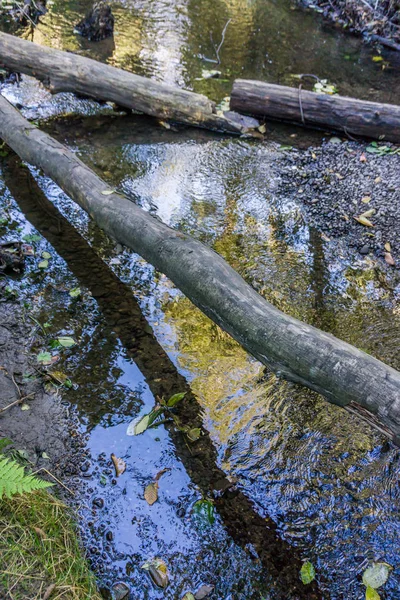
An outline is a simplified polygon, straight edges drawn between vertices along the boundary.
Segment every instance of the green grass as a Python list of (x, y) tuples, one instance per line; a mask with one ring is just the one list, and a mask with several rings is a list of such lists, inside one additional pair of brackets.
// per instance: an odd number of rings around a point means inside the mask
[(11, 499), (0, 499), (0, 597), (9, 600), (42, 600), (51, 585), (55, 586), (50, 596), (51, 600), (100, 600), (93, 574), (90, 570), (79, 543), (76, 527), (71, 511), (59, 500), (47, 491), (39, 491), (31, 494), (15, 496)]

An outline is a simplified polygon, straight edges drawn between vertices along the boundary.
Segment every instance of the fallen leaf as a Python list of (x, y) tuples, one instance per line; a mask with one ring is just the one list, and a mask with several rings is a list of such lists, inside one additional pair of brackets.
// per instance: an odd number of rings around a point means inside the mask
[(392, 569), (391, 565), (384, 563), (374, 563), (373, 565), (367, 568), (363, 574), (362, 580), (364, 585), (368, 588), (369, 587), (377, 589), (385, 584), (389, 576)]
[(202, 600), (211, 594), (211, 593), (214, 589), (214, 586), (205, 584), (204, 583), (197, 591), (194, 596), (195, 600)]
[(154, 582), (158, 587), (165, 588), (168, 586), (169, 580), (168, 571), (167, 567), (165, 563), (161, 558), (155, 558), (145, 562), (142, 566), (143, 569), (148, 570), (151, 577)]
[(30, 410), (30, 408), (29, 404), (25, 403), (24, 402), (21, 406), (21, 410), (24, 411)]
[(360, 200), (364, 203), (369, 203), (371, 200), (371, 196), (365, 196)]
[(354, 216), (354, 219), (360, 223), (361, 224), (370, 227), (374, 227), (374, 225), (366, 218), (361, 216), (359, 217)]
[(187, 392), (181, 392), (183, 393), (178, 393), (171, 396), (167, 402), (167, 406), (171, 408), (173, 407), (185, 397), (186, 393)]
[(69, 292), (69, 296), (73, 298), (76, 298), (80, 296), (81, 292), (80, 288), (78, 287), (74, 288), (72, 288)]
[(199, 521), (203, 525), (213, 525), (215, 521), (215, 511), (214, 504), (210, 500), (206, 499), (202, 499), (195, 502), (193, 506), (193, 512)]
[(195, 596), (190, 592), (187, 592), (182, 598), (182, 600), (195, 600)]
[(168, 130), (172, 129), (171, 128), (171, 126), (168, 122), (160, 120), (159, 123), (159, 125), (163, 127)]
[(160, 479), (162, 475), (171, 470), (170, 468), (165, 468), (158, 472), (155, 478), (156, 483)]
[(331, 241), (329, 237), (326, 234), (322, 233), (321, 235), (321, 239), (325, 240), (323, 241), (329, 242)]
[(41, 269), (46, 269), (48, 266), (48, 260), (43, 260), (38, 263), (38, 267)]
[(395, 262), (390, 252), (385, 252), (385, 260), (388, 265), (394, 266), (395, 264)]
[(263, 124), (258, 127), (258, 131), (263, 134), (265, 134), (267, 130), (267, 128), (265, 124)]
[(159, 488), (157, 481), (156, 481), (147, 485), (144, 492), (144, 497), (147, 502), (150, 506), (154, 504), (158, 499), (158, 486)]
[(344, 176), (340, 175), (342, 174), (336, 173), (336, 178), (340, 180), (344, 179)]
[(193, 442), (197, 441), (200, 437), (201, 433), (201, 429), (199, 428), (194, 428), (189, 430), (188, 430), (186, 434), (188, 438), (191, 442)]
[(373, 56), (372, 59), (373, 62), (381, 62), (383, 61), (383, 57), (379, 55), (375, 55), (377, 56)]
[(42, 253), (42, 258), (45, 259), (49, 259), (51, 258), (51, 254), (49, 252), (45, 251), (43, 252)]
[(359, 162), (366, 162), (367, 160), (365, 153), (362, 153), (359, 160), (361, 161)]
[(126, 463), (122, 458), (118, 458), (113, 452), (111, 456), (112, 461), (114, 465), (116, 477), (118, 477), (124, 473), (126, 469)]
[(391, 251), (391, 246), (389, 242), (385, 243), (384, 247), (386, 251), (390, 253)]
[(52, 355), (48, 352), (42, 352), (37, 355), (37, 362), (41, 363), (43, 365), (48, 365), (52, 364)]
[(375, 183), (379, 183), (382, 182), (382, 179), (379, 175), (374, 181)]
[(311, 155), (314, 160), (317, 158), (316, 154), (313, 152), (312, 151)]
[(366, 591), (365, 600), (380, 600), (380, 597), (377, 591), (369, 586), (366, 589)]
[(302, 567), (300, 571), (300, 577), (303, 584), (306, 585), (310, 584), (315, 578), (315, 570), (313, 565), (310, 561), (306, 561), (302, 566)]
[(147, 414), (142, 417), (136, 419), (132, 421), (129, 425), (127, 429), (127, 435), (138, 435), (144, 432), (148, 427), (150, 418), (148, 414)]
[(42, 458), (49, 460), (50, 460), (50, 456), (45, 452), (42, 453)]
[(374, 215), (376, 211), (373, 208), (366, 211), (360, 215), (360, 217), (365, 218), (367, 218)]
[(76, 344), (75, 340), (71, 337), (67, 336), (62, 336), (57, 338), (58, 343), (62, 346), (62, 347), (67, 348), (74, 346)]
[(105, 190), (101, 191), (101, 194), (105, 196), (111, 195), (116, 192), (115, 191), (114, 189), (112, 190)]

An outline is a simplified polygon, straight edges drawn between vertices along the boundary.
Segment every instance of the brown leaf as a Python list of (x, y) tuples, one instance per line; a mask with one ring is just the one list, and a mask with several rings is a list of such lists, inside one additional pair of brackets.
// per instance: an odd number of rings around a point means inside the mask
[(125, 472), (126, 468), (126, 462), (121, 458), (119, 458), (114, 454), (112, 452), (111, 457), (112, 461), (114, 465), (116, 477), (118, 477)]
[(171, 470), (170, 468), (165, 468), (158, 472), (155, 478), (155, 482), (158, 482), (162, 475)]
[(361, 214), (360, 217), (365, 218), (367, 218), (371, 216), (376, 212), (374, 208), (373, 208), (371, 209), (370, 209)]
[(370, 227), (374, 227), (374, 226), (367, 218), (362, 216), (358, 217), (354, 216), (354, 219), (360, 223), (361, 224)]
[(362, 153), (360, 157), (360, 162), (367, 162), (367, 159), (365, 153)]
[(385, 259), (386, 263), (392, 266), (396, 265), (395, 264), (395, 262), (390, 252), (385, 252)]
[(158, 497), (158, 485), (157, 481), (156, 481), (147, 485), (144, 492), (144, 497), (148, 504), (152, 505), (157, 501)]

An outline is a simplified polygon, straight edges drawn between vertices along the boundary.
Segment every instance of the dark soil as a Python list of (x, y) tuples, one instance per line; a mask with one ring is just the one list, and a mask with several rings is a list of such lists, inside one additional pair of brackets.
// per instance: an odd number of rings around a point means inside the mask
[[(15, 450), (20, 452), (34, 470), (45, 468), (67, 485), (66, 471), (72, 474), (79, 469), (73, 466), (82, 461), (82, 448), (85, 444), (77, 429), (77, 421), (64, 404), (58, 394), (45, 390), (43, 378), (36, 371), (36, 356), (32, 355), (30, 348), (35, 334), (35, 328), (27, 319), (20, 304), (7, 301), (0, 302), (0, 410), (21, 398), (28, 397), (23, 402), (15, 405), (0, 413), (0, 438), (9, 438), (13, 443)], [(64, 496), (65, 489), (61, 487), (60, 492)], [(33, 376), (28, 379), (24, 376), (29, 375)]]
[[(317, 226), (328, 239), (341, 238), (352, 248), (364, 255), (375, 253), (387, 263), (388, 269), (400, 268), (400, 188), (399, 184), (400, 156), (396, 154), (379, 156), (366, 152), (366, 145), (348, 141), (340, 142), (339, 138), (332, 138), (333, 142), (327, 142), (320, 147), (301, 152), (295, 150), (286, 154), (286, 164), (282, 171), (280, 187), (283, 194), (292, 196), (298, 201), (302, 201), (305, 208), (304, 216), (308, 224)], [(360, 224), (355, 218), (372, 209), (376, 212), (367, 217), (372, 226)], [(396, 265), (391, 265), (389, 253)]]

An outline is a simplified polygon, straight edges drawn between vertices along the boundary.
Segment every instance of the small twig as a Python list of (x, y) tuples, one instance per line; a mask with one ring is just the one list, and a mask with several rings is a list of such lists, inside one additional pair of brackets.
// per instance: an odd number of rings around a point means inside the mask
[(25, 400), (35, 395), (34, 391), (33, 393), (27, 395), (18, 399), (10, 404), (0, 409), (0, 414), (4, 412), (10, 408), (16, 405), (21, 403)]
[(217, 59), (212, 59), (208, 58), (203, 55), (202, 58), (207, 61), (216, 64), (220, 65), (220, 58), (219, 53), (222, 47), (225, 40), (226, 31), (232, 19), (230, 18), (226, 23), (223, 29), (222, 34), (221, 41), (217, 48), (213, 40), (212, 34), (210, 31), (210, 38), (215, 50)]
[(21, 398), (22, 395), (19, 387), (15, 380), (14, 375), (15, 374), (11, 374), (11, 378), (17, 390), (19, 397)]
[[(300, 82), (298, 90), (299, 90), (299, 105), (302, 124), (305, 125), (305, 120), (303, 108), (302, 103), (301, 93), (302, 89), (302, 82)], [(303, 80), (305, 78), (312, 78), (319, 82), (321, 81), (319, 77), (315, 75), (311, 74), (301, 74), (299, 79)]]
[(220, 64), (220, 60), (219, 53), (225, 40), (225, 37), (226, 31), (232, 19), (229, 19), (225, 25), (222, 32), (221, 42), (216, 50), (216, 54), (218, 62), (217, 64)]
[(32, 475), (35, 475), (41, 471), (43, 471), (51, 477), (60, 485), (68, 491), (71, 495), (75, 497), (76, 494), (69, 488), (58, 479), (58, 478), (45, 468), (43, 468), (43, 467), (32, 473)]

